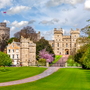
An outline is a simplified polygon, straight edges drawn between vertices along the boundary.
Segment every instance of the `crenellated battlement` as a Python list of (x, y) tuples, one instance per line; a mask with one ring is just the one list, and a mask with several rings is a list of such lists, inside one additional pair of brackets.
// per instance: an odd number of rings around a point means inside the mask
[(71, 29), (70, 34), (80, 34), (80, 29), (76, 29), (76, 30)]
[(0, 27), (6, 27), (6, 23), (2, 22), (1, 24), (0, 22)]
[(60, 29), (54, 28), (54, 34), (63, 34), (63, 29), (61, 27)]

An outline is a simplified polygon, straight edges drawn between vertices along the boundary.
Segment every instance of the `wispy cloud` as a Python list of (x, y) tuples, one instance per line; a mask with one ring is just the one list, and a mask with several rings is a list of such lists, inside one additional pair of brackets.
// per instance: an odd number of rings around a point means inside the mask
[(14, 7), (11, 7), (8, 11), (7, 9), (7, 14), (11, 15), (18, 14), (22, 12), (24, 12), (31, 9), (30, 7), (26, 6), (18, 6)]
[(9, 7), (14, 4), (11, 2), (14, 0), (0, 0), (0, 9), (3, 8), (5, 8), (9, 6)]
[(68, 4), (75, 5), (75, 4), (84, 2), (84, 0), (49, 0), (46, 4), (47, 7), (52, 7), (57, 6), (63, 4)]
[(42, 24), (48, 24), (46, 25), (54, 24), (59, 22), (59, 19), (53, 18), (55, 19), (49, 20), (43, 20), (39, 23)]
[(85, 5), (85, 9), (90, 10), (90, 0), (86, 0)]

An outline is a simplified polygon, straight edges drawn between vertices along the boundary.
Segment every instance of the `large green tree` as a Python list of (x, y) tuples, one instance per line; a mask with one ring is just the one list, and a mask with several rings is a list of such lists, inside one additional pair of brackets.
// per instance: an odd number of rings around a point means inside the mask
[(80, 48), (74, 56), (74, 60), (82, 65), (83, 64), (81, 60), (80, 60), (85, 52), (86, 52), (89, 46), (89, 44), (86, 44), (80, 47)]
[(85, 52), (80, 60), (82, 61), (83, 67), (83, 68), (90, 69), (90, 47), (89, 47), (86, 52)]
[(47, 50), (50, 54), (54, 54), (55, 57), (55, 55), (51, 46), (48, 41), (43, 38), (42, 38), (37, 42), (36, 43), (36, 50), (37, 60), (39, 57), (38, 58), (39, 54), (39, 50), (40, 51), (44, 49), (46, 49), (46, 52)]
[(2, 52), (0, 52), (0, 66), (5, 66), (3, 67), (8, 66), (10, 66), (12, 62), (12, 61), (9, 56), (9, 55), (6, 54)]

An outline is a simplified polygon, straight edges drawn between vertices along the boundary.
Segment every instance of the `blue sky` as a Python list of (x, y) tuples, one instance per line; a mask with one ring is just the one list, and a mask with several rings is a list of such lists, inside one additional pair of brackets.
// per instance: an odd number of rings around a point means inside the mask
[[(58, 28), (63, 28), (64, 31), (68, 34), (71, 28), (75, 30), (77, 28), (81, 29), (82, 28), (88, 24), (90, 23), (85, 21), (89, 19), (90, 19), (90, 0), (0, 0), (0, 22), (4, 22), (3, 21), (7, 23), (7, 26), (11, 28), (11, 37), (12, 37), (14, 33), (20, 30), (25, 26), (32, 26), (36, 31), (36, 32), (40, 31), (42, 36), (46, 36), (44, 37), (49, 40), (52, 39), (53, 39), (53, 29), (55, 28), (60, 29)], [(6, 12), (6, 14), (2, 13), (5, 12)]]

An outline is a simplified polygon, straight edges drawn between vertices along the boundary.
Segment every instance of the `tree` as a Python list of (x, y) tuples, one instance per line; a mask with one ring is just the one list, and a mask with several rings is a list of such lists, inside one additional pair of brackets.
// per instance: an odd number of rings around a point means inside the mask
[(30, 26), (27, 26), (22, 29), (21, 30), (21, 31), (15, 33), (14, 36), (15, 37), (19, 39), (21, 38), (22, 35), (24, 38), (31, 38), (29, 39), (35, 42), (37, 41), (37, 34), (35, 30)]
[(39, 51), (44, 50), (42, 49), (46, 49), (46, 51), (48, 51), (51, 55), (52, 53), (54, 58), (55, 55), (51, 46), (48, 41), (43, 38), (42, 38), (37, 42), (36, 43), (36, 51), (37, 59), (39, 59)]
[(85, 26), (85, 27), (81, 29), (82, 32), (87, 35), (90, 36), (90, 25), (89, 25)]
[(80, 48), (74, 56), (74, 60), (79, 63), (80, 63), (80, 59), (87, 50), (89, 46), (89, 44), (86, 44), (80, 47)]
[(8, 43), (12, 43), (13, 41), (18, 42), (19, 42), (19, 39), (14, 37), (10, 38), (7, 42)]
[(4, 34), (2, 35), (1, 33), (0, 38), (1, 36), (0, 41), (0, 51), (4, 51), (5, 48), (7, 44), (7, 42), (9, 38), (10, 37), (6, 34)]
[(5, 66), (3, 67), (8, 66), (10, 66), (12, 62), (12, 61), (9, 56), (9, 55), (6, 54), (2, 52), (0, 52), (0, 66)]
[(83, 64), (84, 68), (89, 69), (90, 69), (90, 46), (85, 53), (84, 53), (82, 58), (81, 59), (81, 60)]
[(39, 56), (41, 60), (42, 58), (46, 60), (46, 62), (49, 62), (50, 63), (54, 60), (53, 55), (54, 54), (50, 54), (45, 50), (47, 49), (42, 49), (44, 50), (39, 51)]

